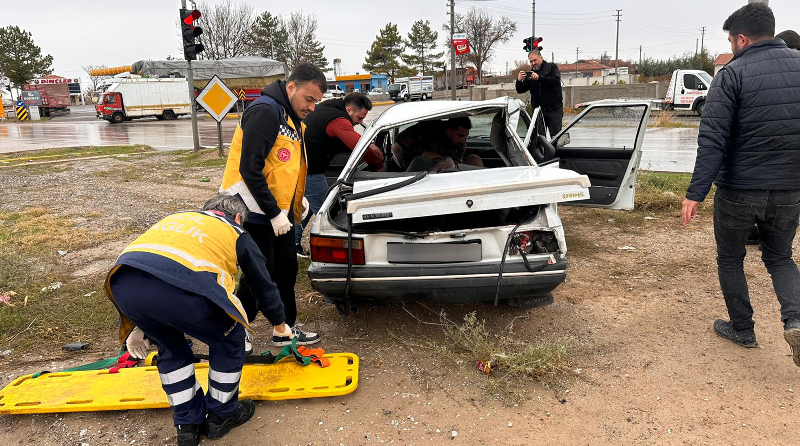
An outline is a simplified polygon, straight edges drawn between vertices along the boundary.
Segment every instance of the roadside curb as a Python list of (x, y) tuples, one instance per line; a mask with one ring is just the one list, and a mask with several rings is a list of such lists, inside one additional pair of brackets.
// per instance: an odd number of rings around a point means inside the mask
[(394, 104), (396, 102), (394, 101), (384, 101), (380, 102), (372, 102), (372, 104), (373, 106), (386, 105)]
[[(238, 119), (240, 115), (238, 114), (240, 113), (229, 113), (222, 119)], [(214, 119), (208, 114), (205, 114), (204, 117), (205, 118), (210, 118)]]

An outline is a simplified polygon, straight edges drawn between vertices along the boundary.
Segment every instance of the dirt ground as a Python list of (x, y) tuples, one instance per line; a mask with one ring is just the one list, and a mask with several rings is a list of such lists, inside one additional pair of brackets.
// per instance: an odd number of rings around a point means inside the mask
[[(356, 352), (361, 360), (359, 388), (345, 397), (257, 403), (255, 419), (212, 444), (339, 445), (392, 444), (412, 445), (439, 444), (487, 445), (491, 444), (794, 445), (800, 424), (796, 394), (800, 392), (800, 373), (783, 338), (778, 303), (756, 247), (749, 247), (746, 264), (760, 348), (746, 350), (714, 335), (712, 320), (727, 317), (716, 276), (715, 252), (710, 211), (702, 212), (689, 228), (680, 227), (677, 213), (615, 213), (561, 207), (570, 253), (567, 281), (554, 292), (555, 304), (527, 311), (507, 306), (397, 303), (362, 307), (354, 316), (342, 317), (305, 284), (299, 283), (300, 318), (308, 329), (320, 332), (327, 352)], [(157, 154), (16, 167), (0, 167), (1, 212), (41, 207), (94, 231), (114, 231), (121, 236), (60, 257), (61, 267), (69, 271), (73, 281), (84, 281), (100, 291), (103, 276), (123, 246), (163, 215), (181, 209), (194, 209), (214, 193), (223, 173), (219, 165), (187, 165), (175, 154)], [(515, 404), (492, 392), (491, 380), (502, 376), (502, 369), (487, 378), (468, 363), (430, 346), (447, 343), (438, 313), (443, 310), (455, 322), (473, 311), (495, 334), (509, 334), (525, 342), (566, 337), (574, 342), (568, 358), (570, 370), (559, 386), (548, 387), (522, 380), (516, 385), (527, 397)], [(0, 416), (0, 445), (169, 445), (176, 440), (169, 409), (106, 412)], [(58, 345), (43, 341), (0, 358), (0, 387), (20, 376), (44, 369), (57, 370), (115, 355), (115, 329), (109, 328), (75, 339), (93, 343), (87, 352), (63, 353)], [(267, 349), (268, 327), (260, 317), (255, 342), (256, 350)]]

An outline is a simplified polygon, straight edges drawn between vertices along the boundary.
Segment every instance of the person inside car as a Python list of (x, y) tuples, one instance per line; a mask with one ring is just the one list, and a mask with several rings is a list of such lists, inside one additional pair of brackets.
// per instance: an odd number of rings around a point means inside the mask
[(469, 117), (450, 118), (446, 121), (423, 121), (405, 130), (398, 135), (398, 141), (391, 149), (400, 167), (405, 171), (414, 172), (424, 171), (437, 172), (448, 170), (468, 170), (474, 167), (484, 167), (481, 158), (474, 154), (465, 157), (467, 137), (472, 126)]

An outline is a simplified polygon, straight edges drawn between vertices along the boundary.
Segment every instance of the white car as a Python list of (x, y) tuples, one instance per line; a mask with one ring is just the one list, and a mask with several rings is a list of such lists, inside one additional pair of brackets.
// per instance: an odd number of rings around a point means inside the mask
[[(550, 142), (534, 130), (545, 128), (537, 108), (532, 122), (518, 99), (500, 98), (486, 101), (441, 101), (403, 104), (390, 108), (369, 124), (351, 156), (345, 153), (334, 158), (326, 175), (332, 187), (311, 227), (311, 264), (308, 271), (312, 286), (347, 314), (357, 301), (390, 299), (447, 302), (505, 301), (528, 309), (553, 302), (551, 291), (566, 279), (567, 248), (557, 206), (558, 202), (615, 209), (632, 209), (641, 148), (650, 111), (649, 102), (590, 105)], [(472, 127), (467, 143), (467, 153), (480, 156), (486, 168), (439, 173), (372, 171), (361, 160), (370, 143), (376, 143), (391, 158), (391, 146), (399, 132), (418, 122), (465, 116), (471, 119)]]

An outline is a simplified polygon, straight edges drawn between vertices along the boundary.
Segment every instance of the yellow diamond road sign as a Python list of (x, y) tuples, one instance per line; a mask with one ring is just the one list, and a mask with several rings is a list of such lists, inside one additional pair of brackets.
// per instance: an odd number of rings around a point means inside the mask
[(196, 100), (218, 123), (222, 120), (237, 100), (237, 96), (226, 86), (222, 80), (215, 75), (199, 95), (197, 96)]

